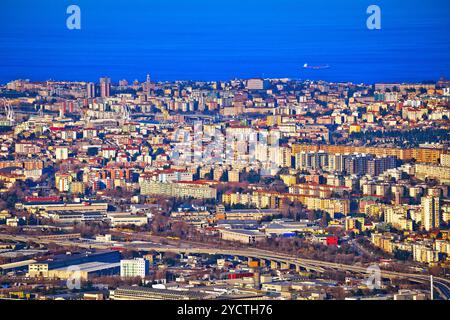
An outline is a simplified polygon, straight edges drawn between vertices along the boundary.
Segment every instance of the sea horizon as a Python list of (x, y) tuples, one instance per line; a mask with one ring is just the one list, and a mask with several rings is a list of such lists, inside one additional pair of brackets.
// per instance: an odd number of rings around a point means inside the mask
[[(381, 10), (381, 30), (369, 30), (366, 25), (367, 7), (373, 3), (369, 0), (336, 2), (328, 0), (318, 3), (284, 0), (275, 2), (269, 0), (241, 2), (232, 0), (224, 4), (212, 4), (205, 0), (181, 1), (156, 1), (129, 0), (127, 4), (102, 0), (91, 3), (85, 0), (56, 2), (47, 0), (37, 2), (4, 0), (0, 5), (0, 82), (5, 83), (14, 79), (28, 78), (39, 82), (50, 78), (96, 82), (101, 76), (108, 76), (115, 82), (121, 79), (144, 81), (148, 73), (156, 81), (196, 80), (201, 81), (216, 81), (237, 78), (284, 78), (321, 80), (331, 82), (371, 83), (390, 82), (415, 82), (436, 80), (443, 76), (450, 76), (450, 33), (450, 21), (446, 18), (450, 2), (442, 0), (427, 2), (416, 0), (376, 1)], [(74, 3), (81, 9), (81, 30), (68, 30), (66, 8)], [(312, 65), (329, 65), (330, 69), (316, 70), (302, 69), (305, 63)]]

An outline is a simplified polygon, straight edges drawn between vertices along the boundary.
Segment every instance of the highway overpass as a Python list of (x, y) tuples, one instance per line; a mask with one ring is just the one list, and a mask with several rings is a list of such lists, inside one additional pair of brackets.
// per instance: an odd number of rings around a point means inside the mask
[[(346, 271), (364, 275), (369, 273), (367, 267), (354, 265), (350, 265), (300, 258), (286, 254), (252, 248), (241, 249), (219, 248), (212, 248), (204, 246), (196, 246), (181, 242), (179, 246), (158, 244), (144, 241), (135, 243), (131, 242), (122, 242), (113, 244), (89, 242), (81, 242), (77, 240), (55, 240), (38, 237), (0, 234), (0, 239), (27, 242), (31, 241), (42, 244), (47, 244), (54, 243), (63, 246), (73, 246), (91, 249), (110, 249), (114, 247), (118, 247), (130, 250), (149, 251), (154, 251), (164, 253), (169, 252), (179, 254), (202, 254), (232, 256), (242, 257), (250, 259), (260, 260), (264, 263), (270, 263), (271, 267), (280, 268), (284, 269), (293, 268), (300, 270), (314, 271), (321, 273), (327, 270), (331, 270)], [(422, 275), (389, 271), (381, 269), (381, 278), (388, 279), (406, 279), (415, 282), (426, 283), (430, 280), (428, 275)], [(441, 297), (450, 301), (450, 279), (434, 277), (434, 287)]]

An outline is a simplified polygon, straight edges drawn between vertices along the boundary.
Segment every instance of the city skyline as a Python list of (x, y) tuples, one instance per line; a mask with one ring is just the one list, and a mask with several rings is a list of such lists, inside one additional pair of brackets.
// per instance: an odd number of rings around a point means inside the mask
[(320, 1), (260, 0), (213, 2), (206, 0), (116, 0), (1, 0), (0, 5), (0, 301), (87, 300), (179, 300), (160, 310), (179, 317), (279, 316), (288, 299), (297, 310), (302, 301), (360, 300), (394, 301), (409, 300), (450, 300), (450, 78), (450, 6), (448, 0), (326, 0)]
[[(15, 80), (0, 87), (0, 104), (5, 113), (0, 119), (0, 242), (7, 250), (0, 253), (0, 277), (7, 287), (0, 290), (0, 299), (57, 299), (59, 295), (12, 282), (17, 277), (27, 284), (53, 283), (53, 289), (69, 299), (131, 300), (154, 299), (223, 300), (231, 296), (274, 300), (351, 300), (355, 299), (418, 300), (449, 299), (450, 215), (450, 141), (449, 118), (450, 81), (445, 79), (429, 83), (378, 83), (374, 85), (281, 79), (240, 79), (221, 82), (153, 82), (149, 74), (143, 82), (121, 80), (117, 86), (105, 75), (95, 82), (34, 82)], [(395, 282), (396, 277), (403, 279), (402, 287)]]
[[(246, 80), (257, 79), (272, 80), (283, 79), (304, 82), (310, 81), (311, 82), (344, 83), (349, 83), (359, 85), (359, 84), (373, 86), (377, 84), (387, 84), (391, 83), (402, 84), (408, 84), (416, 83), (418, 84), (435, 83), (439, 81), (448, 79), (445, 74), (441, 74), (437, 79), (425, 79), (417, 81), (391, 81), (369, 82), (336, 81), (328, 81), (324, 79), (307, 79), (284, 77), (252, 77), (246, 78), (234, 77), (227, 79), (212, 79), (208, 80), (190, 79), (161, 80), (155, 79), (152, 77), (150, 81), (156, 83), (193, 82), (191, 83), (200, 82), (210, 83), (217, 82), (229, 82), (235, 80)], [(119, 76), (115, 78), (110, 77), (103, 73), (98, 79), (84, 79), (73, 80), (53, 78), (52, 77), (43, 80), (39, 80), (27, 77), (10, 79), (4, 82), (0, 82), (0, 85), (5, 85), (10, 82), (24, 80), (39, 83), (48, 81), (55, 82), (66, 82), (91, 83), (101, 85), (101, 78), (107, 78), (111, 80), (111, 85), (120, 86), (120, 81), (126, 81), (130, 83), (137, 81), (144, 84), (147, 80), (147, 76), (151, 74), (144, 72), (142, 74), (136, 77), (125, 78)]]

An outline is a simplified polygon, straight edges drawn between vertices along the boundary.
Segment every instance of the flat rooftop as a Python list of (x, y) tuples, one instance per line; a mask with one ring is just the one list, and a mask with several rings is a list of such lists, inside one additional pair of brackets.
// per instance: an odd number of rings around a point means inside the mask
[(88, 263), (87, 263), (76, 265), (69, 266), (53, 269), (53, 271), (59, 271), (66, 270), (70, 267), (75, 267), (79, 268), (79, 271), (88, 272), (93, 272), (103, 270), (105, 269), (116, 268), (120, 267), (120, 263), (114, 263), (94, 262), (90, 262)]
[(221, 231), (230, 232), (239, 234), (252, 236), (257, 235), (265, 235), (265, 233), (263, 233), (257, 230), (253, 230), (237, 229), (221, 229)]

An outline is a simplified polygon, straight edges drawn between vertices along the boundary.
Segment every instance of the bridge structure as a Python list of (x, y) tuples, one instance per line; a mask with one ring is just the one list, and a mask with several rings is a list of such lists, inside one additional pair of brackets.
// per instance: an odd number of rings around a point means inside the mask
[[(329, 270), (333, 270), (368, 276), (373, 274), (366, 266), (352, 265), (301, 258), (282, 253), (275, 252), (253, 248), (234, 249), (228, 248), (213, 248), (203, 245), (196, 245), (180, 242), (178, 246), (170, 245), (165, 245), (143, 241), (136, 243), (131, 242), (109, 243), (81, 242), (76, 240), (58, 239), (59, 240), (45, 238), (15, 235), (0, 234), (0, 239), (45, 244), (55, 243), (62, 246), (74, 246), (87, 249), (107, 249), (120, 248), (127, 250), (145, 251), (161, 253), (219, 255), (229, 257), (236, 257), (253, 261), (258, 261), (261, 266), (267, 266), (273, 269), (294, 269), (297, 271), (302, 271), (323, 273)], [(380, 269), (380, 278), (385, 279), (405, 279), (413, 282), (422, 283), (429, 283), (430, 277), (429, 275), (392, 271)], [(450, 300), (450, 279), (437, 277), (434, 276), (433, 287), (443, 299)]]

